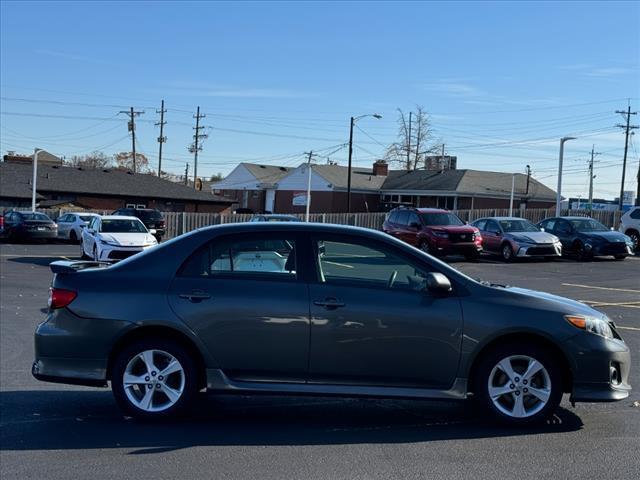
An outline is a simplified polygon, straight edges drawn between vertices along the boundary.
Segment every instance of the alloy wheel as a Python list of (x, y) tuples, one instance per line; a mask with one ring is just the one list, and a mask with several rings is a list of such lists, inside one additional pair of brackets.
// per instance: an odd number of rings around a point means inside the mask
[(508, 244), (505, 244), (502, 249), (502, 254), (503, 258), (505, 261), (509, 261), (512, 259), (513, 253), (512, 249), (511, 248)]
[(185, 371), (178, 359), (163, 350), (146, 350), (134, 356), (128, 363), (123, 374), (123, 386), (127, 399), (136, 407), (146, 412), (160, 412), (168, 409), (179, 401), (185, 389)]
[(424, 241), (420, 243), (420, 250), (421, 250), (425, 253), (430, 254), (430, 249), (429, 245), (427, 241)]
[(526, 355), (513, 355), (500, 360), (493, 368), (488, 378), (488, 394), (495, 408), (506, 416), (514, 418), (525, 418), (530, 417), (541, 411), (547, 404), (551, 396), (551, 378), (545, 366), (534, 358)]

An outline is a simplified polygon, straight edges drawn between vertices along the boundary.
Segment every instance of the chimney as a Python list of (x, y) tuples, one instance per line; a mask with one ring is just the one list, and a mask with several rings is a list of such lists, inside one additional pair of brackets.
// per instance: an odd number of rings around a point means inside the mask
[(388, 176), (388, 164), (383, 160), (377, 160), (373, 165), (373, 175), (378, 176)]

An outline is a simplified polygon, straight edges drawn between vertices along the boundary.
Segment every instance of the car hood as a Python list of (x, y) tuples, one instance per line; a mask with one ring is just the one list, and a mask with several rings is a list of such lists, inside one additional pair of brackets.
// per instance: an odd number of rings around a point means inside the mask
[(154, 242), (153, 236), (147, 233), (100, 233), (99, 238), (105, 242), (121, 246), (140, 246)]
[(441, 231), (445, 231), (449, 233), (473, 233), (479, 230), (475, 227), (468, 225), (455, 226), (451, 225), (445, 225), (439, 226), (435, 225), (431, 225), (426, 228)]
[(601, 241), (614, 242), (626, 242), (626, 236), (620, 232), (614, 231), (604, 231), (602, 232), (581, 232), (579, 235), (588, 239), (593, 239)]
[(552, 234), (545, 232), (510, 232), (504, 235), (509, 238), (523, 240), (530, 243), (543, 244), (553, 243), (558, 240), (556, 236)]
[(555, 295), (544, 292), (516, 287), (505, 287), (504, 290), (510, 293), (530, 299), (542, 300), (546, 303), (549, 310), (553, 310), (563, 314), (577, 314), (590, 315), (599, 317), (603, 317), (603, 314), (585, 304), (568, 298)]

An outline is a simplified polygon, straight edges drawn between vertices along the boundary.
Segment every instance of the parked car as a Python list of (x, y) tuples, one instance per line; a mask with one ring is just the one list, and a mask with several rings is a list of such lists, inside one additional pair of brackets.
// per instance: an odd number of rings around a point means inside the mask
[(383, 231), (430, 254), (440, 256), (459, 254), (470, 260), (477, 259), (482, 251), (482, 239), (479, 229), (473, 226), (467, 225), (453, 213), (446, 210), (427, 208), (400, 207), (391, 211), (387, 216), (383, 224)]
[(588, 260), (597, 256), (612, 256), (618, 260), (624, 260), (628, 255), (633, 253), (633, 243), (629, 237), (619, 232), (613, 231), (592, 218), (575, 216), (573, 217), (557, 217), (545, 219), (538, 224), (544, 231), (555, 234), (560, 240), (563, 248), (563, 254), (575, 256), (578, 260)]
[(483, 240), (482, 245), (485, 252), (501, 255), (502, 259), (507, 262), (524, 257), (549, 258), (562, 256), (562, 245), (559, 239), (555, 235), (542, 231), (535, 225), (525, 219), (516, 217), (488, 217), (476, 220), (471, 224), (479, 229)]
[(94, 217), (98, 217), (100, 215), (93, 213), (67, 213), (57, 218), (58, 230), (58, 237), (76, 243), (81, 241), (82, 237), (82, 231)]
[(82, 232), (81, 252), (82, 258), (90, 258), (96, 261), (114, 261), (124, 259), (157, 245), (158, 243), (154, 236), (154, 230), (148, 230), (138, 217), (112, 216), (95, 216)]
[(57, 226), (55, 222), (45, 214), (37, 212), (29, 212), (11, 211), (4, 214), (4, 235), (11, 241), (48, 240), (54, 240), (57, 236)]
[(53, 278), (47, 318), (36, 328), (33, 374), (39, 380), (110, 387), (126, 415), (155, 419), (184, 411), (201, 389), (222, 393), (251, 394), (257, 393), (464, 399), (471, 394), (492, 415), (508, 424), (521, 425), (542, 420), (553, 414), (564, 392), (570, 393), (572, 401), (615, 401), (629, 397), (630, 352), (611, 319), (585, 304), (545, 293), (478, 282), (401, 241), (370, 229), (299, 222), (244, 223), (201, 228), (111, 266), (96, 269), (96, 262), (60, 261), (52, 263)]
[(297, 217), (292, 215), (278, 214), (260, 214), (255, 216), (249, 221), (254, 222), (294, 222), (301, 221)]
[(619, 232), (626, 234), (632, 241), (634, 250), (636, 253), (640, 253), (640, 207), (636, 206), (627, 211), (621, 218), (619, 228)]
[(165, 235), (166, 230), (164, 217), (160, 211), (155, 209), (146, 209), (125, 208), (119, 209), (113, 212), (112, 215), (134, 216), (140, 219), (147, 228), (155, 230), (154, 236), (159, 243)]

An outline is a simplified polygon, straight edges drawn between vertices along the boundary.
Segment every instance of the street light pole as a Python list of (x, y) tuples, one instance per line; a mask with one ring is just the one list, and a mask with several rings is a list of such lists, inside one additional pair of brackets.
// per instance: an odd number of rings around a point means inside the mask
[(377, 119), (381, 119), (383, 115), (375, 114), (367, 114), (356, 117), (350, 117), (350, 132), (349, 136), (348, 159), (347, 186), (347, 213), (351, 213), (351, 177), (352, 163), (353, 141), (353, 132), (354, 126), (356, 121), (362, 118), (370, 116)]
[(510, 217), (513, 216), (513, 206), (514, 198), (515, 182), (515, 178), (516, 178), (515, 174), (512, 174), (512, 182), (510, 199), (509, 214)]
[(558, 181), (556, 197), (556, 217), (559, 217), (561, 212), (561, 196), (562, 178), (563, 162), (564, 142), (575, 139), (575, 137), (564, 137), (560, 139), (559, 161), (558, 174)]
[(32, 212), (35, 212), (36, 208), (36, 194), (37, 172), (37, 161), (38, 155), (42, 150), (38, 148), (34, 149), (33, 162), (33, 168), (32, 191)]

